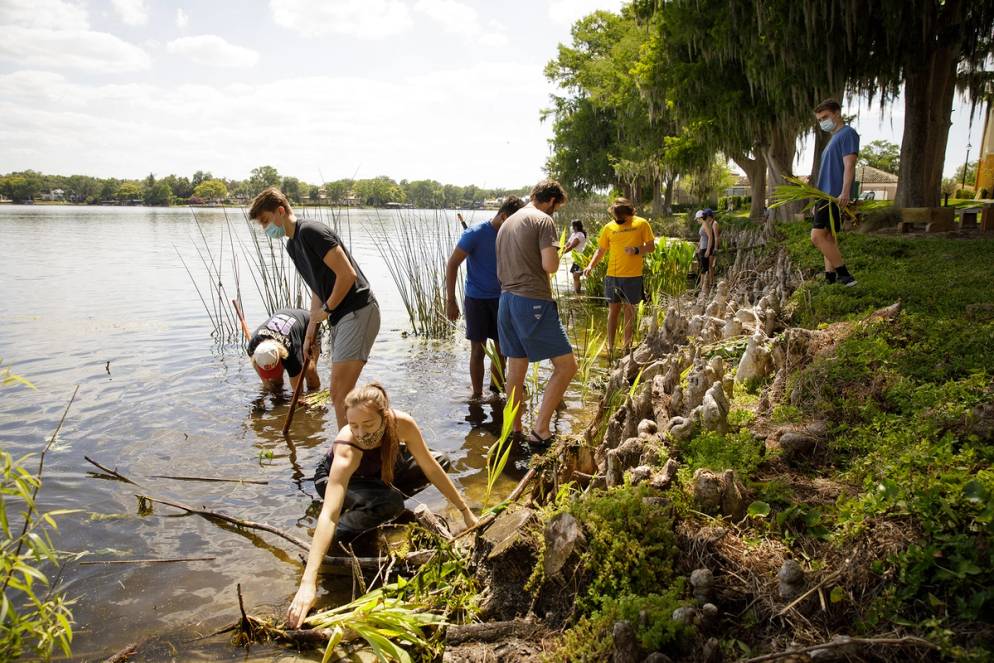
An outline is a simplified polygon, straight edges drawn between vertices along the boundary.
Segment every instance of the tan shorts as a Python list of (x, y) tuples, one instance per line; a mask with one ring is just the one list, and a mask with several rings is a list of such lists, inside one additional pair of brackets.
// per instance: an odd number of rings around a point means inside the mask
[(338, 321), (334, 326), (330, 326), (330, 354), (332, 363), (358, 360), (363, 362), (367, 361), (380, 327), (380, 313), (378, 305), (375, 301), (362, 308), (347, 314)]

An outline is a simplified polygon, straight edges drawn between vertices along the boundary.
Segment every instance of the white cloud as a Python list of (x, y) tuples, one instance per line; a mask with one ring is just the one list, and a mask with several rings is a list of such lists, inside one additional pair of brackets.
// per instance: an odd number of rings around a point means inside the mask
[(447, 31), (456, 33), (476, 30), (479, 26), (479, 17), (476, 9), (456, 0), (418, 0), (414, 5), (414, 10), (428, 16), (443, 26)]
[(185, 29), (189, 24), (189, 15), (181, 8), (177, 8), (177, 11), (175, 21), (177, 27), (181, 29)]
[(111, 0), (113, 8), (121, 20), (128, 25), (135, 26), (146, 25), (149, 15), (149, 10), (144, 0)]
[(623, 4), (623, 0), (549, 0), (548, 15), (553, 21), (567, 26), (571, 25), (577, 20), (598, 10), (603, 10), (619, 12)]
[(27, 27), (43, 28), (53, 30), (63, 29), (68, 30), (85, 30), (89, 28), (88, 14), (84, 6), (76, 2), (61, 0), (3, 0), (0, 4), (0, 24), (5, 26), (16, 25)]
[(200, 35), (196, 36), (184, 37), (166, 43), (167, 52), (184, 56), (199, 64), (211, 66), (226, 67), (249, 67), (255, 65), (259, 59), (259, 53), (254, 50), (232, 44), (221, 37), (216, 35)]
[(102, 73), (117, 73), (147, 69), (152, 65), (149, 55), (140, 48), (108, 33), (85, 30), (56, 30), (7, 26), (0, 42), (0, 59), (12, 61), (28, 67), (49, 68), (65, 68)]
[(148, 172), (189, 174), (200, 168), (233, 177), (245, 177), (251, 167), (270, 162), (282, 172), (312, 181), (352, 176), (360, 165), (359, 178), (385, 174), (398, 178), (430, 177), (448, 182), (493, 185), (521, 184), (538, 176), (547, 153), (546, 128), (539, 124), (538, 113), (467, 112), (467, 108), (490, 109), (494, 89), (515, 89), (515, 105), (536, 110), (547, 100), (540, 66), (490, 62), (447, 70), (433, 70), (395, 82), (385, 79), (336, 76), (299, 77), (274, 82), (275, 89), (307, 90), (306, 103), (262, 103), (256, 86), (241, 83), (201, 85), (142, 84), (88, 85), (52, 72), (22, 71), (0, 76), (0, 116), (5, 120), (0, 125), (0, 173), (31, 167), (47, 172), (80, 172), (100, 176), (139, 176)]
[(324, 0), (270, 0), (270, 7), (274, 22), (278, 25), (295, 31), (307, 37), (313, 37), (331, 34), (345, 34), (363, 38), (376, 39), (404, 32), (414, 25), (407, 5), (399, 0), (335, 0), (331, 2)]

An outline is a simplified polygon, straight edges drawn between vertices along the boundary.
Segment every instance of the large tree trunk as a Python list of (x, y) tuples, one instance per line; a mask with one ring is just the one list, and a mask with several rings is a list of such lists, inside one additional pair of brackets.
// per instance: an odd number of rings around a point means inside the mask
[(667, 176), (664, 197), (664, 213), (668, 216), (672, 215), (673, 194), (676, 176), (671, 174)]
[(666, 214), (665, 209), (665, 203), (663, 195), (663, 184), (660, 178), (654, 178), (652, 184), (652, 197), (651, 212), (654, 217), (658, 217)]
[(956, 30), (944, 30), (945, 26), (957, 24), (961, 17), (961, 0), (948, 0), (942, 10), (937, 29), (920, 56), (913, 56), (906, 66), (905, 87), (905, 117), (898, 187), (895, 198), (895, 207), (933, 207), (939, 204), (942, 173), (948, 137), (960, 42), (946, 33), (956, 34)]
[[(774, 131), (769, 145), (765, 147), (764, 152), (769, 170), (769, 183), (772, 188), (786, 183), (786, 176), (792, 176), (792, 170), (796, 149), (797, 136), (796, 132), (788, 132)], [(799, 204), (787, 204), (776, 208), (776, 220), (781, 221), (787, 221), (792, 219), (795, 212), (799, 211)]]
[(762, 220), (765, 209), (766, 185), (766, 176), (767, 164), (762, 154), (757, 151), (756, 158), (750, 158), (742, 154), (736, 154), (731, 157), (736, 164), (740, 167), (749, 179), (751, 191), (750, 219)]
[(809, 183), (814, 187), (817, 183), (820, 171), (820, 163), (823, 152), (831, 137), (830, 133), (822, 131), (820, 128), (816, 128), (814, 138), (814, 153), (809, 178)]

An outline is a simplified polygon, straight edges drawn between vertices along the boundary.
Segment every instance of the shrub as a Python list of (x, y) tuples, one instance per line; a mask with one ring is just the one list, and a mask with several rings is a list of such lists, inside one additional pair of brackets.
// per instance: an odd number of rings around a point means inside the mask
[(559, 648), (551, 658), (552, 662), (597, 663), (611, 660), (613, 648), (613, 626), (617, 621), (626, 620), (632, 625), (641, 646), (645, 652), (664, 651), (671, 653), (684, 651), (692, 638), (694, 631), (692, 627), (673, 621), (671, 616), (674, 610), (689, 602), (679, 600), (682, 589), (682, 582), (659, 594), (655, 593), (644, 596), (627, 595), (606, 600), (602, 608), (590, 616), (582, 618), (576, 625), (565, 633)]
[(627, 594), (647, 595), (669, 585), (674, 580), (673, 561), (677, 550), (670, 508), (659, 501), (646, 499), (653, 494), (647, 486), (627, 486), (582, 497), (569, 505), (568, 511), (584, 524), (588, 535), (588, 544), (581, 560), (588, 576), (585, 593), (577, 599), (582, 614), (589, 614), (606, 608), (609, 599)]

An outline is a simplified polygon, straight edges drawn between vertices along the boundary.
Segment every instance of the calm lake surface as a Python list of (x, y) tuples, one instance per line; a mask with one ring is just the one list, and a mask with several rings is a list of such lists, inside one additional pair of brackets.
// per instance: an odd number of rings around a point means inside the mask
[[(272, 525), (308, 540), (314, 516), (312, 473), (336, 432), (333, 413), (321, 408), (297, 411), (290, 444), (280, 434), (289, 398), (264, 393), (238, 339), (218, 341), (193, 284), (176, 253), (182, 255), (205, 296), (213, 292), (196, 248), (204, 245), (190, 209), (2, 205), (0, 227), (3, 234), (0, 293), (6, 323), (0, 327), (2, 364), (36, 384), (36, 392), (15, 385), (0, 390), (0, 444), (16, 456), (39, 451), (54, 430), (76, 385), (80, 388), (54, 449), (46, 459), (41, 509), (74, 508), (81, 512), (60, 517), (53, 543), (65, 553), (91, 552), (81, 560), (187, 557), (215, 557), (214, 561), (137, 565), (84, 565), (67, 561), (60, 581), (67, 596), (75, 599), (74, 659), (100, 660), (132, 642), (153, 638), (138, 660), (246, 660), (246, 651), (229, 645), (225, 636), (192, 642), (237, 618), (236, 584), (241, 584), (247, 607), (256, 614), (282, 609), (294, 595), (302, 568), (298, 549), (267, 533), (237, 531), (159, 504), (150, 515), (138, 515), (136, 491)], [(469, 405), (468, 345), (460, 329), (450, 341), (426, 341), (415, 338), (397, 290), (367, 228), (389, 233), (404, 221), (448, 212), (352, 211), (344, 237), (381, 303), (383, 325), (361, 380), (379, 380), (387, 386), (396, 407), (414, 414), (430, 447), (447, 452), (454, 464), (450, 475), (478, 508), (486, 481), (485, 454), (496, 433), (493, 404)], [(240, 210), (212, 209), (198, 209), (199, 225), (216, 254), (229, 227), (242, 242), (252, 242)], [(250, 328), (265, 320), (266, 310), (242, 260), (241, 289)], [(200, 475), (269, 481), (266, 485), (172, 481), (152, 475)], [(323, 604), (349, 598), (351, 581), (325, 576)], [(85, 455), (143, 484), (142, 488), (96, 476)], [(447, 511), (446, 501), (432, 487), (416, 497), (439, 511)], [(567, 411), (557, 424), (564, 431), (582, 406), (571, 392)], [(510, 470), (497, 491), (509, 490), (521, 467)], [(463, 212), (468, 223), (488, 219), (492, 212)], [(256, 647), (250, 656), (279, 657), (280, 650)], [(320, 378), (327, 384), (329, 366), (323, 363)], [(445, 219), (459, 232), (453, 213)]]

